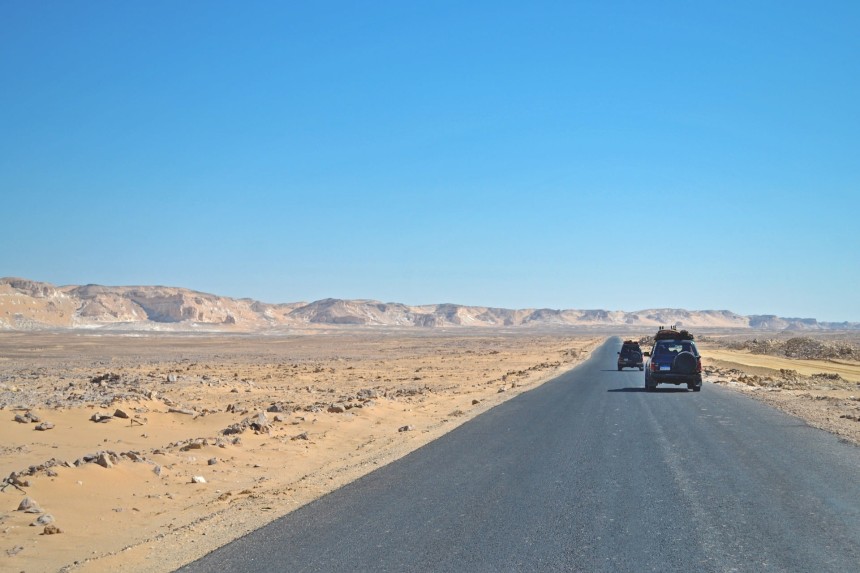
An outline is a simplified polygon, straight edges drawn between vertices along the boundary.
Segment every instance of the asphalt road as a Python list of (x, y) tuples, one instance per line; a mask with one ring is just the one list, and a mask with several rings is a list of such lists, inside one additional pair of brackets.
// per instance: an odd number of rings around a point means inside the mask
[(644, 391), (643, 374), (637, 370), (616, 371), (615, 360), (621, 341), (614, 338), (595, 351), (587, 362), (556, 379), (503, 404), (407, 456), (183, 568), (181, 572), (348, 571), (684, 571), (860, 571), (860, 449), (757, 402), (707, 383), (700, 394), (663, 386), (651, 394)]

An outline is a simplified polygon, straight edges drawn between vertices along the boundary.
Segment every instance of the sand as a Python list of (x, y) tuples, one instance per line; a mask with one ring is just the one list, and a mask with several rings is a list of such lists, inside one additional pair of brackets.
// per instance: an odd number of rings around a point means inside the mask
[(848, 360), (805, 360), (766, 355), (752, 354), (746, 351), (731, 350), (700, 343), (699, 348), (704, 358), (705, 380), (743, 393), (799, 418), (811, 426), (828, 431), (852, 443), (860, 445), (860, 362)]
[[(408, 332), (354, 332), (347, 330), (296, 336), (208, 336), (3, 333), (0, 342), (0, 476), (15, 474), (19, 487), (7, 484), (0, 495), (0, 569), (12, 571), (170, 571), (424, 445), (478, 414), (575, 366), (601, 341), (601, 337), (502, 333), (416, 335)], [(15, 511), (25, 494), (40, 504), (43, 515)], [(45, 536), (45, 527), (29, 525), (47, 513), (62, 533)], [(54, 428), (36, 431), (37, 423), (13, 421), (29, 412)], [(94, 413), (114, 414), (119, 408), (130, 417), (91, 422)], [(223, 430), (246, 421), (242, 433), (225, 434)], [(85, 459), (102, 453), (107, 467)], [(255, 431), (248, 420), (262, 422)]]
[[(531, 389), (581, 362), (605, 337), (554, 333), (459, 330), (416, 334), (414, 330), (351, 330), (347, 328), (292, 336), (59, 333), (0, 333), (0, 476), (17, 476), (0, 491), (0, 571), (170, 571), (410, 452), (507, 399)], [(799, 360), (748, 353), (702, 342), (706, 385), (717, 384), (759, 399), (860, 445), (860, 362)], [(62, 533), (45, 536), (45, 527), (29, 525), (49, 513)], [(25, 494), (40, 504), (42, 515), (15, 511)], [(130, 417), (91, 422), (93, 414), (114, 414), (119, 408)], [(40, 421), (14, 422), (14, 418), (34, 414)], [(36, 431), (39, 422), (51, 422), (53, 430)], [(92, 462), (99, 453), (107, 467)], [(238, 424), (242, 433), (223, 432)]]

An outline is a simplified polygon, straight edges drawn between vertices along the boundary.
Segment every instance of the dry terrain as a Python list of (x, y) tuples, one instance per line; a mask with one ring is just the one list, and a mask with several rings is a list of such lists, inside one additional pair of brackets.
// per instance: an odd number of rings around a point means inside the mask
[(813, 337), (782, 334), (782, 338), (706, 337), (698, 345), (704, 357), (706, 380), (740, 391), (800, 418), (812, 426), (826, 430), (860, 446), (860, 338), (855, 332)]
[[(353, 331), (344, 329), (301, 336), (173, 335), (74, 333), (0, 333), (0, 475), (5, 479), (0, 496), (0, 569), (11, 571), (169, 571), (413, 450), (502, 401), (531, 388), (582, 361), (602, 337), (552, 334), (459, 331), (457, 335), (408, 331)], [(27, 498), (36, 506), (25, 512)]]
[[(578, 364), (604, 337), (541, 332), (459, 329), (456, 333), (407, 329), (378, 330), (340, 328), (290, 336), (231, 335), (8, 332), (0, 335), (0, 473), (5, 480), (0, 495), (0, 569), (12, 571), (169, 571), (417, 448), (480, 413)], [(860, 445), (860, 338), (850, 334), (753, 340), (741, 335), (700, 337), (707, 381), (742, 391)], [(18, 509), (27, 497), (37, 505), (31, 513)]]

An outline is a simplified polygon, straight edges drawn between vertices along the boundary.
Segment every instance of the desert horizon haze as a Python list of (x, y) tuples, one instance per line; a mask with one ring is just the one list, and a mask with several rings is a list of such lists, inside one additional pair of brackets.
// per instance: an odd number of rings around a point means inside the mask
[(364, 326), (433, 328), (440, 327), (537, 327), (570, 328), (615, 327), (625, 330), (670, 325), (687, 328), (779, 330), (859, 330), (860, 324), (847, 322), (820, 322), (814, 318), (790, 318), (771, 315), (740, 315), (728, 310), (651, 309), (634, 311), (591, 309), (508, 309), (447, 303), (416, 306), (370, 300), (325, 299), (311, 302), (267, 303), (246, 298), (235, 299), (178, 287), (150, 286), (55, 285), (21, 278), (0, 278), (0, 330), (36, 330), (48, 328), (94, 328), (139, 330), (251, 332), (317, 326)]

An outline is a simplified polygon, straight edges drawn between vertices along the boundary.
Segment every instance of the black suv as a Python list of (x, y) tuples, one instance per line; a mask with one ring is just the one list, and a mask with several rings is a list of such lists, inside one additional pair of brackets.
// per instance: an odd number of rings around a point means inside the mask
[(620, 352), (618, 352), (617, 368), (619, 372), (625, 367), (638, 367), (641, 372), (644, 369), (643, 356), (641, 349), (638, 342), (630, 340), (624, 341)]
[(700, 391), (702, 384), (702, 372), (701, 357), (693, 340), (694, 336), (685, 330), (678, 331), (674, 329), (661, 329), (656, 333), (654, 344), (650, 352), (643, 353), (649, 358), (645, 371), (645, 387), (648, 392), (656, 389), (657, 385), (662, 383), (678, 385), (686, 384), (689, 390)]

